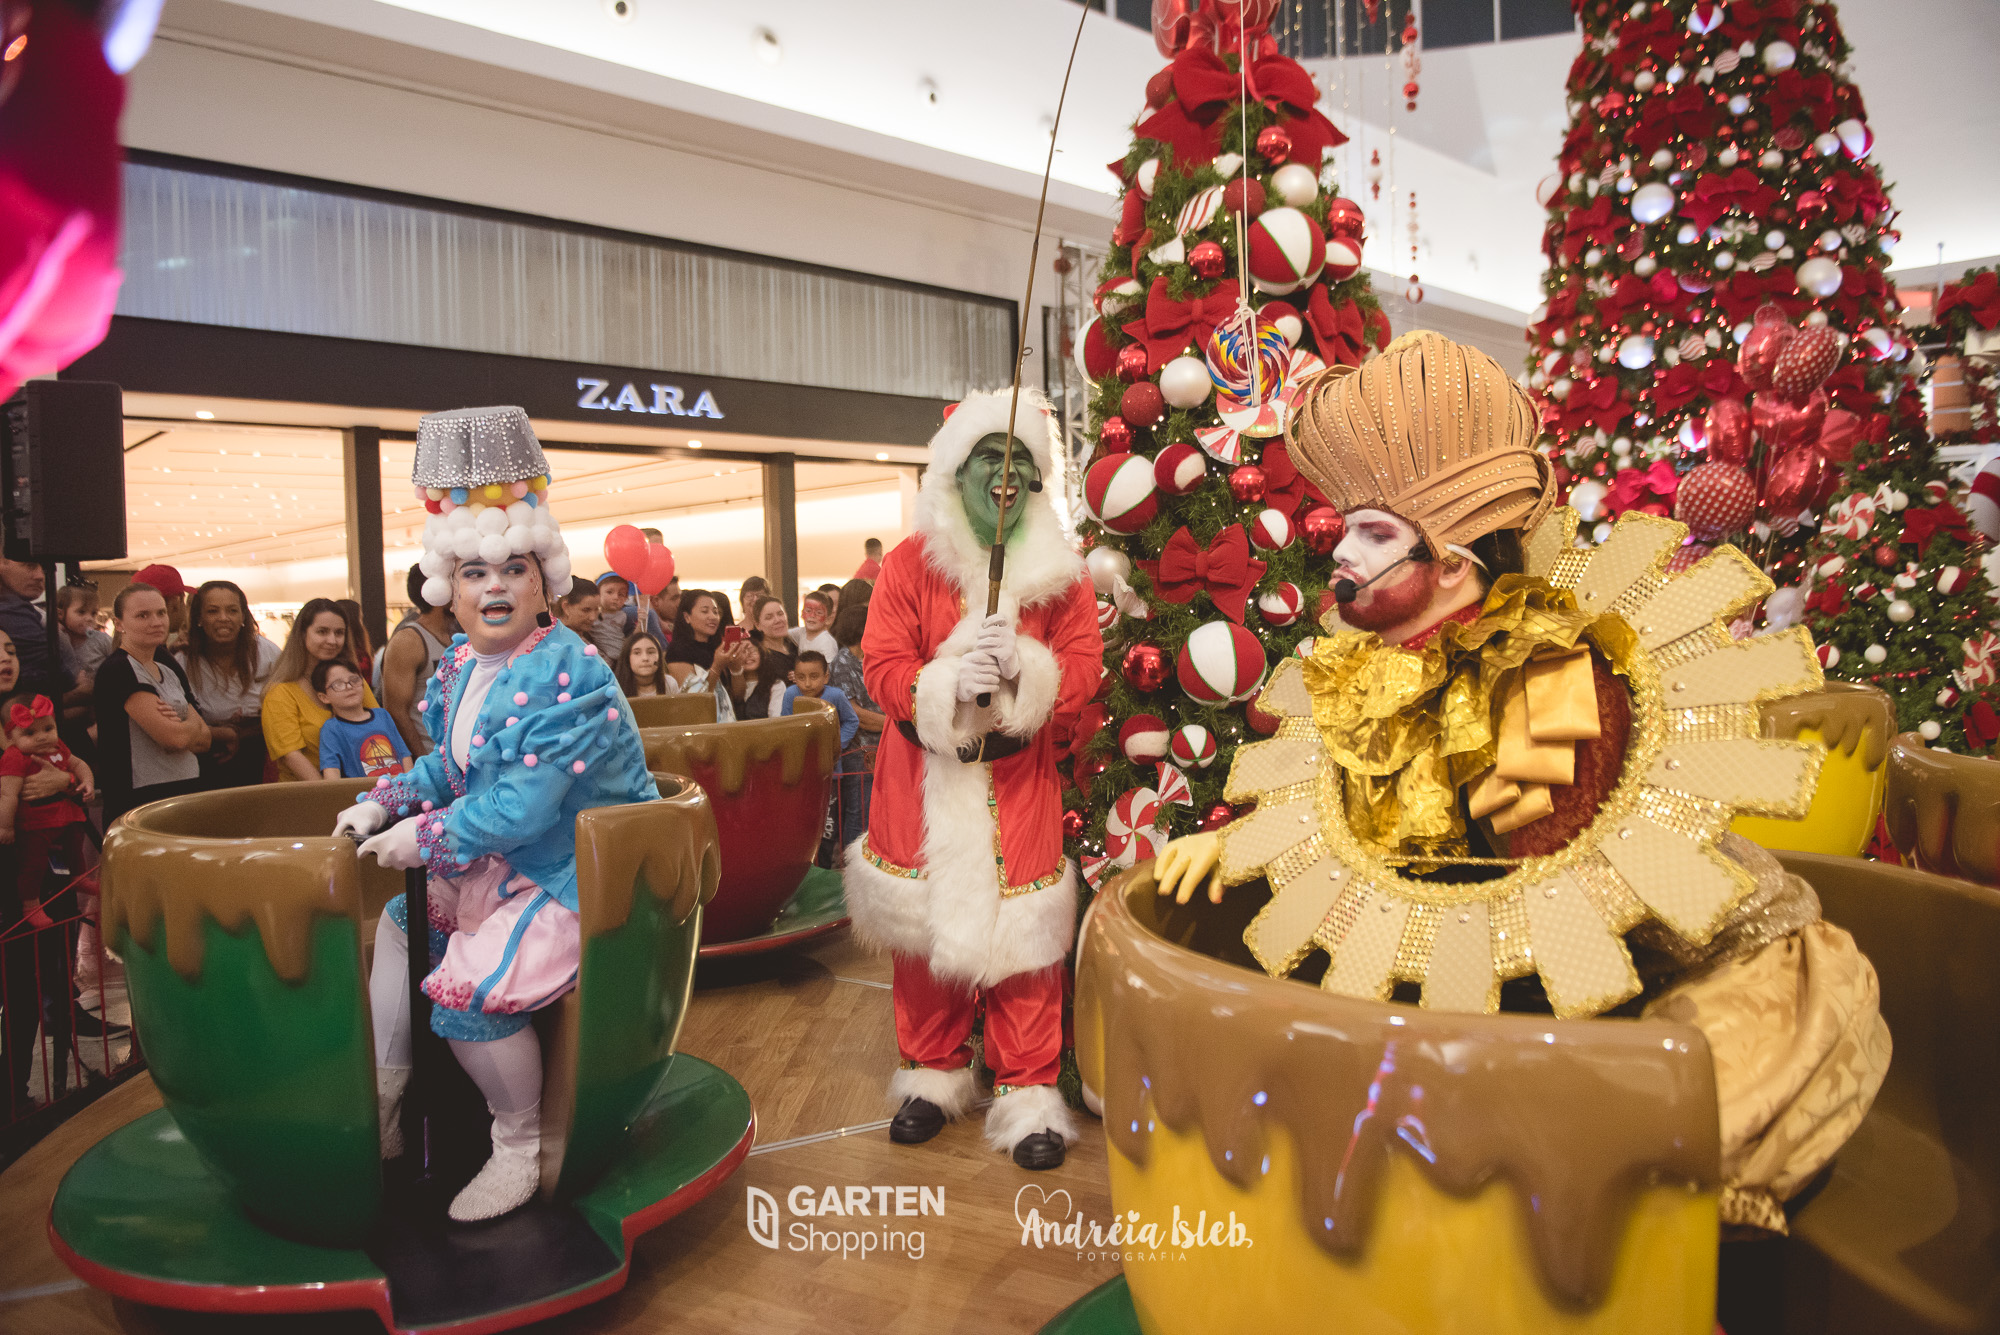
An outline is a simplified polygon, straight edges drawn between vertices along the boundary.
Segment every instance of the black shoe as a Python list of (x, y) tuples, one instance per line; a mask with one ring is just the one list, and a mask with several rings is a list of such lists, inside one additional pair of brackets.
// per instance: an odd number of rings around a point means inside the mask
[(73, 1014), (73, 1034), (80, 1038), (118, 1038), (130, 1033), (130, 1026), (105, 1021), (91, 1011), (78, 1007)]
[(1026, 1136), (1013, 1147), (1012, 1156), (1015, 1163), (1025, 1169), (1040, 1171), (1061, 1167), (1065, 1159), (1065, 1141), (1060, 1133), (1047, 1130)]
[(890, 1123), (890, 1137), (893, 1142), (901, 1144), (920, 1144), (932, 1139), (942, 1130), (948, 1119), (941, 1108), (927, 1100), (917, 1097), (911, 1097), (906, 1099)]

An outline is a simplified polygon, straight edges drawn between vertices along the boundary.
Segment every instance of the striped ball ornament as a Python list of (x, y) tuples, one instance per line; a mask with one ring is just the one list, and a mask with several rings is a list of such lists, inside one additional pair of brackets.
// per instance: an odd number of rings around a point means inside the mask
[[(1175, 442), (1164, 447), (1154, 459), (1154, 475), (1158, 489), (1172, 496), (1183, 496), (1191, 494), (1201, 486), (1206, 477), (1206, 463), (1203, 454), (1193, 446), (1183, 442)], [(1202, 374), (1204, 385), (1208, 382), (1204, 367)]]
[(1154, 714), (1137, 714), (1126, 720), (1120, 727), (1118, 737), (1120, 748), (1126, 759), (1134, 765), (1145, 766), (1156, 764), (1167, 756), (1169, 745), (1169, 734), (1166, 723)]
[(1158, 509), (1157, 484), (1152, 460), (1138, 454), (1126, 453), (1104, 457), (1091, 467), (1085, 479), (1085, 499), (1092, 515), (1109, 530), (1122, 534), (1139, 532), (1156, 516)]
[(1327, 260), (1325, 237), (1316, 224), (1297, 208), (1283, 207), (1264, 211), (1248, 228), (1248, 266), (1253, 284), (1261, 291), (1281, 296), (1308, 286), (1318, 277)]
[(1257, 603), (1260, 612), (1267, 623), (1277, 627), (1287, 626), (1298, 620), (1303, 611), (1303, 595), (1298, 586), (1290, 582), (1283, 582), (1275, 588), (1259, 595)]
[(1295, 536), (1292, 521), (1284, 512), (1274, 508), (1266, 508), (1258, 514), (1250, 529), (1251, 540), (1260, 549), (1275, 551), (1289, 545)]
[(1190, 697), (1208, 704), (1239, 700), (1255, 692), (1263, 680), (1266, 667), (1265, 649), (1256, 635), (1245, 628), (1226, 621), (1209, 621), (1193, 630), (1177, 655), (1177, 675), (1180, 686)]
[(1213, 734), (1204, 726), (1197, 724), (1186, 724), (1175, 730), (1169, 742), (1169, 757), (1183, 768), (1205, 769), (1212, 765), (1217, 755), (1217, 747)]

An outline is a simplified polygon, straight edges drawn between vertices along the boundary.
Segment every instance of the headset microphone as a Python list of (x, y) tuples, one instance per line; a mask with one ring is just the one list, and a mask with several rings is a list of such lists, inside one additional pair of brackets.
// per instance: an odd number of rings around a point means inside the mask
[(1386, 576), (1397, 567), (1409, 562), (1429, 562), (1432, 558), (1428, 549), (1420, 545), (1414, 547), (1404, 556), (1368, 580), (1358, 584), (1350, 579), (1342, 579), (1335, 582), (1333, 592), (1337, 603), (1344, 606), (1355, 601), (1359, 591), (1368, 587)]
[(1043, 483), (1038, 479), (1028, 482), (1028, 490), (1032, 493), (1040, 493), (1043, 489)]

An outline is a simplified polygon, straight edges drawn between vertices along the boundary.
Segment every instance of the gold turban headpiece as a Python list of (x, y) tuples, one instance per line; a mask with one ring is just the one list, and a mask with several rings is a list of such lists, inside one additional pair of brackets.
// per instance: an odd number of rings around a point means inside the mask
[(1488, 354), (1421, 329), (1401, 336), (1359, 368), (1335, 367), (1308, 386), (1290, 416), (1286, 434), (1295, 466), (1343, 513), (1370, 508), (1388, 511), (1410, 522), (1437, 555), (1501, 529), (1533, 529), (1554, 505), (1553, 465), (1536, 447), (1538, 412), (1532, 398)]

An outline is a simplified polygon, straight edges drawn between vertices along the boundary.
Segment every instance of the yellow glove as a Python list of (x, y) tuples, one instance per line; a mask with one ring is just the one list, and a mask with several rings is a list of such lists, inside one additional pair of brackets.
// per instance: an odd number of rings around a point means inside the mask
[(1163, 896), (1174, 893), (1177, 904), (1187, 904), (1198, 885), (1205, 883), (1210, 902), (1220, 904), (1223, 892), (1219, 869), (1219, 835), (1212, 831), (1185, 836), (1169, 841), (1156, 860), (1154, 870), (1158, 893)]

